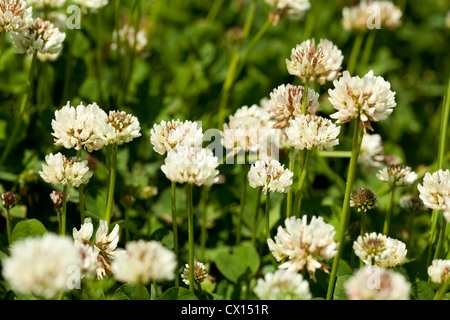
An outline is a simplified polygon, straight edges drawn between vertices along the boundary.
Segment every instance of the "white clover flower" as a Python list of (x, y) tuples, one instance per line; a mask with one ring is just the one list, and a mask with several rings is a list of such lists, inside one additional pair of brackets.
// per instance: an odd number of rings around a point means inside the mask
[(282, 16), (286, 15), (289, 18), (293, 20), (299, 20), (303, 18), (305, 14), (310, 8), (310, 4), (309, 0), (266, 0), (267, 4), (275, 7), (274, 17), (275, 19), (274, 24), (278, 23)]
[(82, 244), (76, 242), (75, 245), (79, 250), (82, 258), (81, 279), (88, 278), (93, 278), (96, 274), (98, 267), (98, 263), (100, 250), (96, 247), (89, 244)]
[(10, 249), (10, 256), (2, 260), (2, 274), (13, 290), (19, 293), (26, 294), (31, 294), (46, 299), (51, 299), (57, 297), (60, 293), (69, 291), (68, 282), (71, 275), (71, 270), (82, 267), (82, 261), (80, 252), (71, 239), (67, 237), (58, 235), (51, 233), (47, 233), (40, 237), (29, 237), (13, 243)]
[(381, 77), (377, 77), (373, 75), (373, 71), (369, 71), (363, 78), (357, 76), (351, 77), (348, 71), (344, 71), (343, 76), (333, 82), (335, 88), (328, 91), (329, 95), (329, 100), (337, 112), (329, 116), (332, 118), (337, 119), (337, 123), (345, 123), (360, 116), (360, 124), (364, 129), (365, 134), (367, 128), (373, 130), (370, 123), (372, 121), (376, 122), (384, 120), (393, 112), (393, 109), (396, 105), (395, 98), (395, 92), (390, 91), (390, 83), (386, 81)]
[(367, 265), (375, 265), (385, 267), (394, 267), (405, 262), (407, 252), (406, 245), (402, 241), (385, 236), (385, 235), (372, 232), (371, 234), (367, 233), (363, 236), (359, 236), (357, 240), (353, 244), (353, 248), (356, 255)]
[(417, 178), (417, 174), (413, 171), (412, 171), (410, 167), (401, 165), (389, 165), (384, 167), (377, 173), (376, 177), (380, 180), (386, 182), (389, 186), (394, 187), (399, 187), (397, 186), (403, 187), (408, 186), (415, 182)]
[(402, 274), (395, 272), (390, 269), (386, 269), (382, 267), (374, 266), (365, 266), (356, 272), (343, 284), (349, 300), (409, 300), (410, 298), (411, 285)]
[(431, 281), (435, 283), (443, 283), (447, 281), (450, 277), (450, 260), (437, 259), (432, 261), (432, 265), (428, 266), (427, 272), (430, 277)]
[(310, 39), (301, 43), (291, 50), (290, 60), (286, 58), (286, 63), (289, 74), (296, 76), (302, 79), (303, 83), (307, 78), (311, 81), (316, 81), (320, 84), (325, 84), (326, 81), (333, 81), (340, 75), (340, 71), (343, 60), (342, 52), (330, 41), (322, 38), (317, 46), (314, 39)]
[(219, 172), (216, 168), (218, 167), (218, 158), (214, 156), (212, 150), (205, 148), (197, 148), (193, 147), (177, 146), (174, 150), (170, 150), (168, 153), (164, 163), (161, 167), (161, 169), (168, 179), (174, 182), (194, 184), (198, 186), (203, 185), (210, 186), (218, 181), (218, 176)]
[(27, 4), (32, 7), (41, 9), (44, 8), (62, 8), (66, 4), (66, 0), (27, 0)]
[(52, 134), (55, 138), (55, 144), (70, 149), (80, 150), (84, 148), (89, 152), (95, 151), (100, 149), (104, 146), (108, 144), (107, 133), (109, 129), (107, 124), (108, 116), (96, 103), (89, 104), (85, 106), (81, 104), (75, 107), (71, 106), (69, 101), (61, 110), (55, 111), (55, 119), (52, 120), (52, 127), (54, 132)]
[(385, 163), (385, 158), (383, 144), (381, 136), (378, 134), (371, 134), (365, 133), (363, 137), (359, 154), (358, 158), (358, 162), (364, 169), (369, 170), (373, 168), (380, 168)]
[(267, 140), (270, 136), (271, 131), (270, 122), (270, 115), (263, 109), (257, 105), (252, 105), (251, 107), (245, 106), (238, 109), (234, 114), (229, 116), (229, 121), (223, 125), (222, 138), (222, 144), (228, 152), (228, 156), (233, 156), (237, 154), (241, 151), (265, 155), (267, 154), (266, 145)]
[(446, 211), (449, 209), (448, 204), (449, 202), (446, 203), (445, 198), (450, 195), (450, 173), (449, 169), (445, 170), (439, 169), (439, 170), (431, 174), (427, 172), (423, 180), (423, 185), (418, 184), (419, 196), (423, 202), (425, 206), (431, 209), (436, 210), (442, 210)]
[(125, 250), (116, 256), (112, 264), (115, 279), (121, 282), (147, 284), (152, 281), (166, 281), (173, 280), (175, 276), (176, 262), (175, 254), (160, 243), (156, 241), (149, 241), (139, 240), (126, 243)]
[(307, 216), (305, 215), (300, 219), (293, 217), (286, 219), (285, 224), (286, 228), (279, 226), (275, 237), (275, 241), (268, 239), (267, 241), (270, 251), (277, 261), (281, 261), (286, 258), (288, 260), (280, 265), (279, 268), (294, 272), (301, 270), (306, 266), (306, 268), (311, 277), (315, 280), (315, 269), (321, 269), (328, 273), (327, 265), (321, 259), (332, 259), (337, 253), (338, 243), (334, 242), (335, 231), (332, 225), (324, 222), (323, 218), (313, 216), (309, 225), (307, 222)]
[(445, 207), (446, 208), (443, 213), (444, 217), (448, 223), (449, 221), (450, 223), (450, 195), (448, 195), (444, 197)]
[(33, 22), (32, 11), (32, 7), (27, 8), (27, 3), (23, 0), (0, 0), (0, 32), (6, 31), (7, 32), (16, 32), (18, 33), (25, 32)]
[(281, 269), (274, 272), (266, 273), (263, 279), (258, 279), (255, 287), (254, 292), (260, 300), (308, 300), (312, 298), (308, 281), (304, 279), (301, 274)]
[[(289, 121), (295, 117), (302, 114), (302, 107), (304, 88), (303, 86), (298, 86), (289, 84), (285, 85), (283, 84), (274, 89), (270, 94), (270, 99), (269, 101), (270, 109), (267, 110), (270, 115), (272, 120), (276, 122), (273, 126), (273, 128), (283, 128), (288, 125)], [(320, 108), (318, 99), (320, 95), (312, 90), (308, 90), (308, 96), (306, 104), (306, 113), (311, 114), (315, 114)]]
[[(146, 28), (140, 28), (136, 34), (135, 28), (126, 24), (122, 26), (118, 33), (115, 29), (112, 36), (111, 50), (116, 51), (119, 47), (118, 43), (125, 43), (127, 47), (135, 49), (135, 52), (138, 53), (142, 52), (146, 47), (148, 43)], [(119, 54), (127, 54), (126, 47), (122, 46)]]
[(108, 0), (74, 0), (75, 3), (79, 5), (82, 9), (83, 12), (85, 13), (89, 12), (94, 13), (108, 4)]
[(43, 164), (43, 170), (39, 172), (40, 176), (48, 183), (56, 185), (70, 186), (77, 189), (82, 184), (87, 184), (93, 173), (89, 169), (87, 160), (81, 161), (77, 158), (67, 158), (59, 152), (56, 155), (50, 154), (45, 157), (45, 162), (48, 164)]
[[(112, 232), (108, 236), (108, 223), (104, 220), (100, 220), (99, 226), (96, 233), (95, 239), (93, 242), (91, 239), (94, 227), (91, 218), (86, 218), (79, 231), (73, 227), (73, 236), (75, 244), (77, 244), (82, 252), (84, 269), (83, 275), (87, 275), (89, 276), (96, 271), (98, 279), (102, 279), (104, 275), (108, 274), (112, 275), (111, 263), (115, 256), (117, 246), (119, 239), (119, 225), (116, 224)], [(95, 258), (95, 266), (94, 263), (94, 256)]]
[[(206, 271), (205, 265), (204, 264), (200, 262), (196, 262), (194, 265), (194, 282), (196, 283), (200, 283), (204, 281), (207, 278), (208, 274)], [(190, 271), (189, 264), (185, 264), (185, 267), (182, 273), (181, 277), (183, 282), (187, 285), (189, 285), (189, 275)]]
[(285, 193), (289, 192), (291, 186), (293, 182), (293, 173), (289, 169), (285, 169), (283, 165), (279, 161), (275, 160), (258, 160), (251, 166), (248, 175), (249, 183), (252, 188), (262, 188), (262, 193), (272, 192)]
[(26, 54), (30, 55), (39, 53), (44, 54), (58, 54), (61, 52), (66, 35), (57, 28), (49, 21), (42, 20), (41, 18), (35, 18), (30, 26), (22, 32), (15, 32), (11, 33), (13, 40), (13, 44), (15, 48), (15, 53), (22, 54)]
[(174, 149), (177, 146), (202, 147), (203, 137), (202, 129), (198, 127), (198, 123), (187, 120), (183, 122), (179, 120), (172, 120), (167, 122), (163, 120), (160, 124), (154, 124), (153, 128), (150, 131), (151, 136), (149, 141), (152, 143), (154, 151), (162, 155), (166, 154), (170, 150)]
[(109, 129), (106, 134), (107, 139), (109, 144), (116, 144), (120, 145), (132, 141), (132, 140), (141, 136), (140, 132), (141, 128), (138, 119), (134, 116), (130, 115), (123, 111), (110, 111), (107, 119), (106, 120)]
[(370, 30), (384, 28), (392, 30), (398, 27), (401, 23), (401, 18), (403, 14), (400, 8), (396, 6), (390, 1), (367, 1), (363, 0), (357, 5), (350, 7), (344, 7), (342, 12), (343, 16), (342, 24), (345, 30), (355, 30), (361, 32), (365, 32)]
[(337, 126), (328, 119), (315, 115), (300, 115), (289, 121), (290, 126), (286, 130), (290, 145), (300, 150), (308, 149), (309, 150), (315, 149), (320, 150), (333, 150), (334, 146), (338, 145), (339, 141), (338, 137), (340, 133), (340, 127)]

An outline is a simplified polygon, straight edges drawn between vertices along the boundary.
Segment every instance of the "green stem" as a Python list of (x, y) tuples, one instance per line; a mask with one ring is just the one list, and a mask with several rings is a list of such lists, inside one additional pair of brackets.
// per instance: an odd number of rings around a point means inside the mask
[(257, 199), (255, 207), (254, 219), (252, 237), (252, 242), (255, 247), (256, 247), (256, 239), (257, 229), (258, 217), (260, 206), (261, 197), (262, 193), (262, 188), (258, 188), (258, 192)]
[(37, 55), (33, 53), (27, 84), (27, 88), (23, 96), (19, 111), (19, 114), (15, 116), (15, 121), (12, 133), (7, 141), (7, 144), (0, 159), (0, 166), (3, 165), (11, 151), (17, 137), (20, 131), (24, 113), (28, 102), (33, 90), (32, 86), (35, 75), (35, 68), (37, 64)]
[(308, 94), (309, 90), (310, 78), (308, 77), (305, 79), (303, 96), (302, 103), (302, 108), (301, 110), (303, 115), (306, 115), (307, 113), (307, 108)]
[(6, 221), (7, 235), (8, 243), (10, 246), (11, 242), (11, 218), (10, 214), (9, 209), (5, 209), (6, 213)]
[(201, 217), (201, 223), (200, 244), (200, 260), (204, 262), (205, 256), (205, 252), (207, 236), (207, 229), (206, 231), (207, 223), (207, 207), (206, 205), (210, 189), (211, 188), (206, 186), (202, 188), (201, 195), (200, 203)]
[(248, 169), (247, 160), (246, 162), (242, 167), (242, 171), (241, 176), (242, 174), (241, 196), (240, 203), (240, 207), (236, 233), (237, 231), (236, 238), (236, 245), (239, 245), (241, 241), (241, 229), (242, 221), (245, 209), (246, 196), (247, 190)]
[(361, 224), (360, 235), (363, 236), (366, 234), (366, 220), (367, 214), (365, 210), (362, 210), (361, 213)]
[(188, 235), (189, 257), (189, 289), (193, 294), (195, 289), (194, 272), (194, 228), (193, 205), (193, 185), (188, 183), (188, 196), (187, 194), (188, 200)]
[(368, 34), (362, 56), (361, 63), (359, 69), (359, 73), (361, 73), (361, 76), (367, 72), (366, 68), (371, 54), (376, 32), (373, 30), (368, 33)]
[(434, 256), (434, 259), (441, 259), (443, 254), (444, 245), (444, 241), (446, 236), (447, 221), (443, 218), (443, 215), (440, 215), (441, 225), (440, 234), (439, 232), (439, 237), (437, 245)]
[[(171, 202), (172, 220), (173, 242), (174, 248), (174, 252), (176, 256), (177, 268), (176, 270), (178, 270), (179, 264), (179, 259), (178, 238), (178, 228), (177, 223), (176, 202), (176, 182), (172, 181), (171, 184)], [(179, 277), (175, 277), (175, 286), (179, 286)]]
[(6, 35), (6, 31), (2, 30), (0, 33), (0, 62), (1, 64), (1, 59), (3, 51)]
[(265, 224), (266, 236), (266, 240), (271, 238), (270, 233), (270, 193), (268, 190), (266, 196), (265, 215)]
[(443, 297), (446, 292), (447, 292), (450, 285), (450, 276), (448, 279), (443, 282), (438, 290), (435, 295), (433, 299), (434, 300), (442, 300)]
[(383, 234), (387, 236), (389, 232), (391, 219), (393, 206), (394, 195), (395, 191), (395, 187), (393, 185), (390, 190), (389, 197), (386, 209), (386, 213), (383, 230)]
[(125, 208), (124, 216), (125, 222), (125, 238), (126, 242), (130, 241), (130, 237), (129, 222), (129, 209), (127, 205)]
[(306, 150), (305, 155), (305, 159), (300, 177), (298, 187), (294, 204), (294, 212), (295, 216), (299, 217), (301, 213), (301, 203), (303, 187), (304, 187), (307, 175), (312, 152), (311, 150)]
[(67, 206), (67, 195), (68, 189), (67, 185), (64, 185), (63, 189), (63, 193), (61, 217), (61, 224), (60, 229), (61, 235), (65, 235), (66, 233), (66, 224)]
[(208, 13), (207, 20), (210, 21), (214, 21), (224, 1), (225, 0), (215, 0)]
[(104, 105), (103, 93), (102, 74), (102, 40), (101, 42), (102, 37), (101, 32), (104, 28), (102, 20), (102, 11), (100, 10), (99, 9), (96, 15), (97, 29), (97, 45), (96, 49), (97, 53), (97, 60), (96, 67), (97, 77), (97, 81), (98, 97), (100, 105)]
[(364, 37), (362, 33), (358, 33), (354, 41), (347, 69), (351, 76), (355, 72), (356, 64), (361, 48), (363, 40)]
[(117, 156), (118, 146), (115, 142), (108, 151), (110, 152), (110, 156), (109, 177), (109, 181), (108, 194), (106, 212), (105, 216), (105, 220), (106, 220), (108, 225), (110, 224), (112, 211), (114, 200), (114, 195), (116, 178), (117, 164)]
[(346, 187), (342, 209), (338, 237), (338, 251), (334, 259), (327, 292), (327, 300), (331, 300), (333, 296), (339, 261), (342, 255), (344, 246), (346, 230), (347, 230), (350, 217), (350, 209), (349, 202), (352, 189), (356, 174), (357, 162), (360, 150), (363, 135), (363, 131), (360, 125), (360, 118), (358, 117), (354, 123), (354, 129), (352, 147), (352, 157), (351, 155), (348, 171)]
[[(291, 216), (292, 208), (293, 196), (293, 192), (292, 187), (288, 193), (287, 192), (286, 212), (286, 218), (288, 218)], [(295, 168), (296, 149), (293, 147), (291, 147), (289, 155), (289, 170), (292, 172), (294, 172)]]

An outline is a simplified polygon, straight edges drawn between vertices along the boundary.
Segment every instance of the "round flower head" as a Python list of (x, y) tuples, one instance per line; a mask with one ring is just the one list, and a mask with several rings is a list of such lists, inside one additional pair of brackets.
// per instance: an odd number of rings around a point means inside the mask
[(431, 209), (436, 210), (448, 210), (448, 201), (446, 204), (445, 198), (450, 195), (450, 172), (448, 169), (446, 170), (439, 169), (439, 170), (431, 174), (427, 172), (423, 180), (423, 185), (418, 184), (419, 196), (423, 202), (425, 206)]
[(312, 298), (308, 281), (304, 279), (302, 275), (298, 273), (290, 272), (289, 271), (280, 269), (273, 272), (266, 273), (263, 279), (258, 279), (255, 287), (254, 292), (260, 300), (308, 300)]
[(289, 18), (293, 20), (298, 20), (302, 19), (305, 14), (310, 8), (310, 4), (309, 0), (266, 0), (266, 3), (270, 5), (275, 7), (274, 11), (271, 15), (274, 20), (273, 23), (275, 25), (281, 20), (283, 16), (287, 16)]
[(375, 207), (376, 207), (378, 199), (378, 198), (372, 190), (364, 188), (360, 188), (352, 193), (350, 197), (350, 207), (356, 207), (359, 213), (360, 212), (366, 212), (371, 209)]
[(214, 156), (212, 150), (205, 148), (197, 148), (193, 147), (177, 146), (174, 150), (170, 150), (167, 155), (165, 162), (161, 167), (161, 169), (168, 179), (174, 182), (194, 184), (198, 186), (205, 185), (210, 186), (218, 181), (218, 177), (219, 171), (215, 169), (218, 167), (218, 158)]
[(366, 134), (366, 128), (372, 129), (370, 122), (376, 122), (384, 120), (393, 112), (393, 108), (396, 106), (395, 97), (395, 93), (390, 90), (390, 83), (386, 81), (381, 77), (377, 77), (373, 75), (373, 71), (369, 71), (363, 78), (357, 76), (351, 77), (348, 71), (344, 71), (343, 76), (333, 82), (335, 88), (328, 91), (329, 95), (329, 100), (337, 112), (330, 115), (330, 118), (337, 119), (337, 123), (345, 123), (360, 116), (360, 124)]
[[(285, 85), (283, 84), (273, 90), (270, 94), (270, 99), (269, 104), (271, 108), (268, 111), (272, 119), (277, 122), (272, 126), (275, 128), (282, 128), (288, 125), (289, 121), (295, 117), (302, 114), (302, 107), (304, 88), (303, 86), (298, 86), (289, 84)], [(308, 90), (308, 96), (306, 106), (306, 113), (311, 114), (315, 114), (319, 109), (319, 101), (318, 103), (319, 94), (314, 92), (313, 90)]]
[(222, 144), (229, 151), (228, 156), (233, 156), (237, 154), (241, 151), (266, 154), (266, 150), (264, 148), (265, 142), (271, 131), (269, 120), (270, 120), (269, 114), (263, 109), (257, 105), (253, 105), (250, 107), (244, 106), (238, 109), (234, 114), (229, 117), (228, 123), (224, 124), (222, 134)]
[[(200, 262), (196, 262), (194, 266), (194, 279), (195, 283), (200, 283), (204, 281), (208, 275), (205, 268), (204, 264)], [(181, 276), (182, 277), (182, 281), (187, 285), (189, 285), (189, 274), (190, 270), (188, 264), (185, 264), (185, 267)]]
[(289, 121), (290, 126), (286, 130), (290, 145), (300, 150), (312, 150), (313, 148), (319, 150), (331, 150), (340, 143), (338, 137), (340, 133), (340, 127), (338, 127), (329, 120), (320, 116), (307, 114), (309, 115), (300, 115)]
[(12, 34), (13, 42), (15, 49), (15, 53), (21, 54), (25, 53), (29, 55), (41, 53), (42, 54), (58, 54), (61, 52), (64, 40), (65, 40), (66, 34), (62, 32), (49, 21), (42, 20), (41, 18), (36, 18), (28, 27), (27, 29), (20, 33), (14, 32)]
[(127, 143), (133, 140), (133, 139), (141, 136), (140, 132), (141, 128), (138, 119), (134, 116), (122, 111), (110, 111), (107, 119), (106, 120), (109, 129), (107, 132), (107, 139), (109, 144), (119, 144)]
[(167, 122), (163, 120), (160, 124), (154, 124), (154, 125), (150, 132), (151, 135), (150, 140), (153, 146), (154, 151), (162, 155), (166, 154), (168, 151), (173, 149), (177, 146), (200, 147), (202, 146), (203, 136), (202, 129), (198, 128), (198, 124), (196, 122), (188, 121), (181, 122), (180, 120), (172, 120)]
[(16, 32), (18, 33), (25, 32), (28, 28), (33, 22), (32, 11), (32, 7), (27, 8), (27, 3), (23, 0), (0, 0), (0, 32)]
[(373, 168), (379, 168), (383, 165), (385, 161), (385, 157), (384, 152), (381, 135), (377, 134), (369, 134), (365, 133), (363, 137), (359, 154), (358, 159), (358, 163), (366, 170), (370, 170)]
[(281, 261), (286, 258), (288, 260), (280, 265), (279, 268), (294, 272), (301, 270), (306, 266), (306, 268), (311, 277), (315, 280), (315, 269), (321, 269), (328, 273), (327, 267), (321, 259), (332, 259), (337, 253), (338, 244), (334, 240), (335, 231), (332, 225), (324, 222), (323, 217), (313, 217), (308, 225), (306, 215), (299, 219), (292, 217), (285, 220), (285, 224), (286, 228), (278, 227), (277, 234), (274, 242), (271, 238), (267, 240), (270, 251), (277, 261)]
[[(63, 193), (62, 191), (58, 191), (54, 190), (50, 195), (50, 198), (56, 209), (60, 209), (62, 207), (63, 201)], [(67, 202), (69, 198), (69, 195), (67, 192), (66, 198)]]
[(401, 197), (399, 201), (399, 206), (403, 209), (411, 213), (416, 213), (421, 211), (425, 211), (427, 209), (424, 205), (422, 200), (418, 197), (411, 195), (406, 195), (402, 197)]
[(66, 0), (27, 0), (27, 4), (32, 7), (35, 8), (43, 9), (44, 8), (62, 8), (66, 4)]
[(69, 149), (73, 148), (78, 151), (83, 148), (90, 152), (95, 151), (100, 149), (108, 143), (106, 135), (108, 130), (107, 122), (108, 116), (96, 103), (85, 105), (81, 104), (76, 107), (71, 106), (69, 101), (62, 109), (55, 112), (55, 119), (52, 120), (52, 127), (54, 132), (52, 134), (55, 138), (55, 144)]
[(7, 192), (6, 192), (1, 195), (1, 199), (3, 207), (8, 210), (12, 209), (18, 202), (18, 198), (16, 194), (13, 192), (9, 191)]
[(376, 176), (380, 180), (388, 183), (389, 186), (394, 187), (398, 186), (403, 187), (411, 185), (417, 178), (417, 174), (413, 171), (411, 171), (411, 168), (406, 166), (400, 165), (388, 165), (380, 170)]
[(112, 269), (114, 272), (114, 276), (119, 282), (134, 283), (140, 283), (145, 285), (153, 281), (164, 281), (173, 280), (175, 275), (176, 263), (175, 254), (170, 250), (166, 248), (160, 243), (156, 241), (149, 241), (139, 240), (126, 243), (125, 251), (119, 253), (115, 258), (112, 264)]
[(333, 81), (340, 75), (340, 71), (343, 60), (342, 52), (330, 41), (322, 38), (317, 46), (314, 39), (310, 39), (301, 43), (291, 50), (290, 60), (286, 58), (286, 63), (289, 74), (296, 76), (302, 79), (303, 83), (307, 79), (323, 84), (327, 81)]
[(382, 28), (391, 30), (397, 28), (401, 23), (402, 11), (390, 1), (367, 1), (363, 0), (357, 5), (350, 7), (344, 7), (342, 12), (343, 16), (342, 24), (345, 30), (353, 30), (361, 32), (366, 32), (372, 29), (378, 29)]
[(249, 184), (253, 188), (262, 188), (262, 193), (266, 194), (268, 192), (288, 193), (292, 184), (293, 173), (289, 169), (285, 169), (283, 165), (279, 161), (275, 160), (259, 160), (254, 163), (251, 167), (248, 173)]
[(74, 0), (75, 3), (79, 5), (84, 13), (88, 12), (92, 12), (92, 13), (96, 12), (108, 4), (108, 0)]
[[(125, 43), (127, 48), (133, 48), (138, 54), (142, 52), (146, 47), (148, 42), (146, 28), (144, 23), (138, 30), (137, 35), (135, 29), (135, 28), (127, 23), (125, 23), (121, 28), (118, 33), (114, 30), (112, 37), (111, 50), (114, 51), (118, 50), (119, 46), (118, 43)], [(122, 46), (120, 53), (122, 54), (126, 54), (126, 49)]]
[(112, 275), (111, 263), (115, 257), (117, 245), (119, 240), (119, 225), (116, 224), (114, 228), (108, 236), (108, 225), (105, 220), (101, 220), (95, 236), (95, 241), (91, 241), (94, 229), (91, 218), (86, 218), (79, 231), (75, 227), (73, 230), (73, 236), (75, 243), (79, 246), (83, 253), (83, 261), (84, 265), (90, 266), (92, 262), (92, 258), (95, 254), (95, 266), (89, 267), (85, 267), (85, 269), (96, 269), (97, 277), (99, 279), (103, 278), (104, 275), (108, 274)]
[(447, 260), (437, 259), (432, 261), (432, 265), (428, 266), (427, 272), (431, 280), (435, 283), (443, 283), (447, 281), (450, 277), (450, 260)]
[(356, 255), (366, 264), (370, 265), (375, 264), (377, 265), (380, 260), (384, 260), (388, 258), (390, 254), (391, 250), (390, 244), (390, 238), (382, 234), (378, 234), (374, 232), (368, 233), (363, 236), (359, 236), (357, 240), (353, 244), (353, 249)]
[(376, 266), (365, 266), (356, 272), (343, 284), (349, 300), (409, 300), (410, 298), (411, 285), (402, 274), (395, 272), (391, 270)]
[(86, 160), (80, 162), (78, 158), (67, 158), (59, 152), (56, 155), (50, 154), (45, 157), (46, 164), (43, 164), (43, 170), (39, 172), (41, 177), (48, 183), (56, 185), (60, 184), (64, 186), (69, 186), (77, 188), (82, 184), (87, 184), (93, 173), (90, 171)]
[(3, 276), (14, 291), (23, 294), (31, 294), (46, 299), (50, 299), (54, 298), (62, 292), (69, 291), (68, 281), (70, 281), (71, 271), (75, 268), (81, 268), (82, 264), (81, 255), (79, 250), (70, 238), (50, 233), (47, 233), (40, 237), (29, 237), (13, 243), (10, 249), (10, 256), (2, 260), (2, 270)]
[(390, 250), (389, 255), (387, 258), (377, 261), (376, 265), (387, 268), (396, 266), (402, 264), (406, 261), (406, 257), (407, 253), (406, 244), (399, 240), (390, 238), (392, 239), (389, 239), (389, 246)]

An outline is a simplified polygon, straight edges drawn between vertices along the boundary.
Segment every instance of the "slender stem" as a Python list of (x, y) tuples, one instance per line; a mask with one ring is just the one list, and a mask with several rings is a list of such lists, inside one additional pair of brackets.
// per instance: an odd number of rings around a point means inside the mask
[(104, 104), (102, 84), (102, 45), (101, 36), (102, 36), (101, 32), (103, 29), (102, 15), (102, 11), (100, 10), (99, 9), (96, 15), (97, 29), (97, 62), (96, 64), (97, 80), (98, 96), (100, 104), (102, 105)]
[(7, 144), (4, 150), (0, 159), (0, 166), (3, 165), (12, 149), (12, 148), (19, 133), (21, 128), (21, 124), (23, 119), (23, 115), (26, 109), (27, 104), (31, 95), (33, 91), (32, 87), (35, 74), (35, 69), (37, 62), (37, 55), (33, 53), (27, 84), (27, 88), (23, 96), (19, 111), (19, 114), (15, 116), (15, 121), (13, 129), (11, 135), (7, 141)]
[(317, 151), (317, 153), (320, 157), (327, 158), (350, 158), (351, 156), (351, 151)]
[[(171, 184), (171, 198), (172, 198), (171, 202), (172, 220), (173, 242), (175, 256), (176, 254), (177, 269), (178, 271), (179, 263), (179, 259), (178, 238), (178, 228), (177, 223), (176, 202), (176, 182), (172, 181)], [(179, 277), (175, 277), (175, 286), (179, 286)]]
[(450, 276), (448, 279), (443, 282), (438, 290), (435, 295), (433, 299), (434, 300), (442, 300), (442, 299), (444, 295), (447, 291), (450, 285)]
[(383, 230), (383, 234), (387, 236), (389, 232), (391, 219), (392, 213), (394, 196), (395, 190), (395, 186), (392, 186), (390, 190), (389, 197), (386, 210), (386, 214), (384, 224)]
[(211, 187), (205, 186), (204, 186), (201, 191), (200, 207), (201, 213), (200, 211), (201, 217), (201, 223), (200, 244), (200, 260), (203, 261), (205, 257), (205, 252), (207, 236), (207, 229), (206, 231), (207, 223), (207, 207), (206, 205), (210, 188)]
[[(288, 218), (291, 216), (292, 208), (293, 196), (293, 192), (292, 187), (288, 193), (287, 192), (286, 212), (286, 218)], [(295, 163), (296, 149), (293, 147), (291, 147), (289, 155), (289, 170), (292, 172), (294, 172), (295, 168)]]
[(347, 69), (351, 76), (355, 72), (356, 64), (361, 48), (363, 40), (363, 35), (362, 33), (358, 33), (354, 41), (349, 61)]
[(306, 179), (310, 161), (312, 152), (311, 150), (306, 150), (305, 155), (305, 159), (303, 167), (299, 181), (298, 187), (294, 204), (294, 212), (295, 216), (299, 217), (301, 213), (301, 205), (302, 193), (303, 189)]
[(307, 108), (308, 94), (309, 90), (310, 78), (308, 77), (305, 79), (303, 96), (302, 103), (302, 108), (301, 110), (303, 115), (306, 115), (307, 113)]
[(256, 247), (256, 239), (257, 227), (258, 217), (260, 206), (261, 197), (262, 193), (262, 188), (258, 188), (258, 192), (257, 199), (255, 207), (254, 219), (252, 237), (252, 242), (255, 247)]
[(188, 200), (188, 232), (189, 260), (189, 289), (193, 294), (195, 289), (194, 284), (195, 286), (194, 275), (194, 228), (193, 205), (193, 185), (188, 183), (188, 196), (187, 194)]
[(270, 193), (268, 190), (266, 196), (265, 215), (265, 224), (266, 236), (266, 240), (271, 238), (270, 237)]
[(366, 70), (369, 59), (371, 54), (374, 41), (376, 33), (374, 30), (368, 32), (368, 37), (367, 35), (366, 41), (363, 52), (361, 62), (359, 69), (359, 73), (363, 74), (368, 70)]
[(345, 236), (349, 221), (350, 215), (350, 205), (349, 207), (350, 196), (356, 173), (357, 162), (360, 150), (363, 132), (359, 123), (361, 119), (358, 117), (354, 123), (355, 127), (354, 128), (352, 148), (352, 157), (351, 155), (348, 171), (346, 187), (341, 215), (338, 238), (338, 251), (334, 259), (327, 292), (327, 300), (331, 300), (333, 296), (339, 261), (342, 255), (345, 242)]
[(129, 207), (127, 206), (126, 205), (124, 213), (125, 225), (125, 238), (126, 242), (130, 241), (129, 221)]
[(363, 236), (365, 235), (366, 231), (366, 220), (367, 214), (365, 210), (362, 210), (361, 213), (361, 224), (360, 235)]
[(10, 214), (9, 209), (5, 209), (6, 213), (6, 222), (7, 234), (8, 244), (11, 244), (11, 218)]
[(225, 0), (215, 0), (208, 13), (207, 20), (211, 21), (215, 21), (214, 20), (218, 13), (224, 1)]
[(236, 245), (239, 245), (241, 241), (241, 228), (243, 216), (244, 215), (246, 198), (247, 190), (248, 169), (247, 160), (246, 162), (242, 167), (242, 178), (240, 206), (240, 210), (239, 212), (237, 228)]
[(66, 223), (67, 205), (67, 196), (68, 188), (66, 184), (63, 188), (63, 193), (61, 217), (61, 224), (60, 229), (61, 235), (65, 235), (66, 231)]
[(6, 35), (6, 31), (2, 30), (1, 32), (0, 30), (0, 61), (1, 63), (1, 59), (3, 51)]
[(443, 215), (440, 215), (441, 225), (440, 234), (439, 232), (439, 237), (437, 245), (434, 256), (434, 259), (438, 259), (442, 258), (442, 252), (444, 248), (444, 242), (446, 234), (446, 229), (448, 224), (446, 220), (443, 217)]
[(105, 216), (105, 220), (106, 220), (108, 225), (109, 225), (111, 218), (112, 211), (114, 200), (114, 195), (116, 178), (117, 164), (117, 155), (118, 147), (116, 143), (114, 143), (108, 151), (110, 152), (110, 156), (109, 177), (109, 181), (108, 194), (106, 212)]

